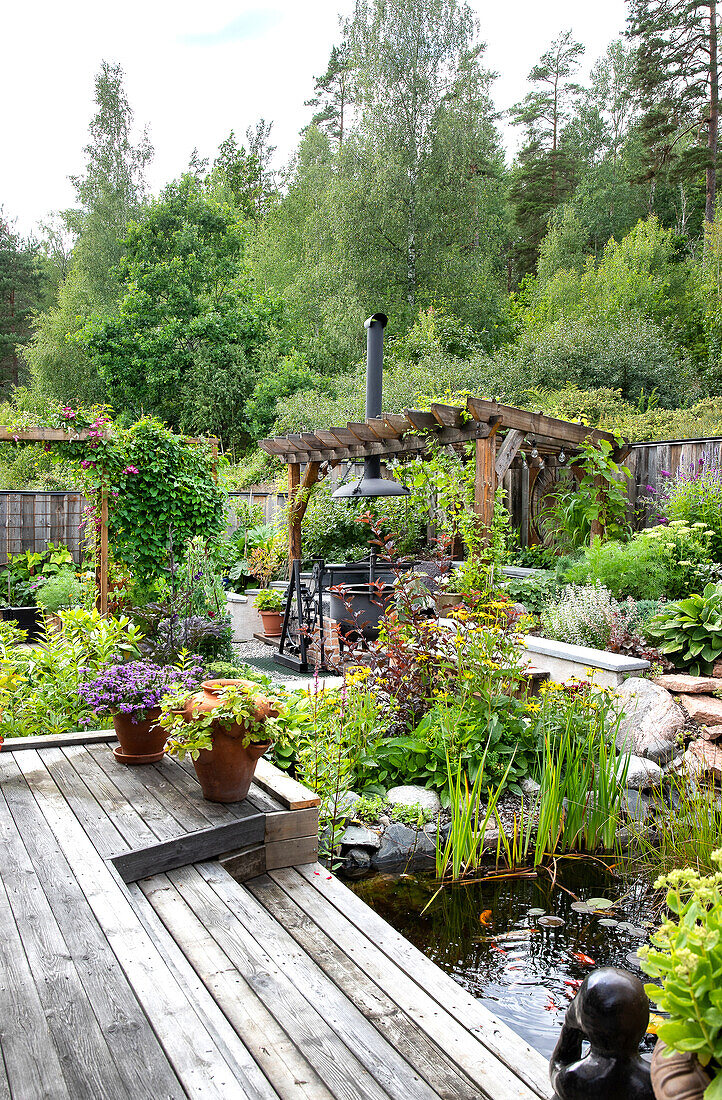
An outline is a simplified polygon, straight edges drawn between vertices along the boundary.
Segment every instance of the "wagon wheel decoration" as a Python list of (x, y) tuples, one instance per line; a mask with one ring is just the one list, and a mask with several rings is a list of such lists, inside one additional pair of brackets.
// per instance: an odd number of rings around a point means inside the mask
[(559, 468), (546, 466), (540, 469), (532, 467), (530, 474), (534, 479), (530, 489), (529, 518), (530, 541), (536, 541), (547, 547), (554, 545), (557, 532), (557, 524), (552, 514), (560, 486), (568, 479), (560, 477)]

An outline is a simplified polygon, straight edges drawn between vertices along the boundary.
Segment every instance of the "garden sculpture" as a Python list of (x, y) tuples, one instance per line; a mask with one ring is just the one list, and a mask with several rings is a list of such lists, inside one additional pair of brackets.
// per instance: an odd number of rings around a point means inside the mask
[[(550, 1079), (555, 1092), (555, 1100), (654, 1100), (649, 1066), (639, 1055), (639, 1045), (647, 1029), (649, 1018), (649, 1003), (642, 984), (635, 976), (626, 971), (610, 967), (598, 969), (584, 980), (577, 995), (568, 1008), (560, 1036), (550, 1061)], [(590, 1043), (590, 1051), (582, 1058), (582, 1044), (585, 1039)]]

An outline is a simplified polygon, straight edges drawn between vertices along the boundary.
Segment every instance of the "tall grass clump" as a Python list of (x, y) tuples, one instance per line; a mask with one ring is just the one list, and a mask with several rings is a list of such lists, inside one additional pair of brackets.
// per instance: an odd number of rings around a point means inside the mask
[(656, 825), (652, 833), (644, 823), (631, 822), (629, 827), (632, 835), (631, 849), (635, 863), (653, 876), (667, 874), (674, 869), (688, 867), (703, 875), (713, 873), (717, 868), (711, 854), (720, 847), (722, 835), (722, 802), (719, 789), (711, 778), (695, 784), (685, 777), (674, 775), (665, 787), (653, 794), (651, 805)]

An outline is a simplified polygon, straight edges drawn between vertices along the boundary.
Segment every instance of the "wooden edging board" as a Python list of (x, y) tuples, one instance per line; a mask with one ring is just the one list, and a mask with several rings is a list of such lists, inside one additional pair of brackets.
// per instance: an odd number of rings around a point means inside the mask
[(106, 730), (82, 731), (60, 735), (45, 735), (7, 738), (0, 743), (0, 750), (16, 752), (22, 750), (53, 748), (61, 748), (69, 746), (112, 742), (117, 740), (114, 729)]
[(233, 849), (263, 842), (265, 833), (265, 815), (261, 813), (250, 813), (242, 819), (218, 826), (189, 833), (175, 839), (140, 848), (115, 856), (111, 861), (126, 884), (156, 874), (179, 868), (195, 862), (214, 858)]
[(320, 798), (262, 757), (257, 764), (254, 781), (259, 786), (275, 797), (291, 810), (301, 809), (320, 805)]

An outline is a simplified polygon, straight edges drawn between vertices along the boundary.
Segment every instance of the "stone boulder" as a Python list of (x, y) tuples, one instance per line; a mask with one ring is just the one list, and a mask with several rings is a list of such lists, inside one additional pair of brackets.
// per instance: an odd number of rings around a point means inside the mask
[(437, 793), (426, 788), (416, 785), (404, 785), (391, 788), (387, 793), (386, 800), (393, 806), (418, 806), (427, 813), (437, 816), (441, 809), (441, 802)]
[(661, 785), (664, 773), (661, 767), (649, 759), (632, 755), (629, 759), (629, 765), (626, 778), (626, 785), (629, 790), (640, 791)]
[(630, 676), (616, 691), (623, 713), (617, 736), (617, 748), (626, 748), (637, 756), (646, 756), (651, 746), (663, 742), (674, 743), (684, 728), (685, 715), (668, 690), (649, 680)]
[(701, 695), (683, 694), (679, 696), (679, 701), (693, 720), (701, 725), (714, 726), (722, 726), (722, 700), (708, 695)]
[(379, 870), (413, 870), (432, 869), (435, 865), (435, 845), (427, 834), (422, 830), (417, 830), (395, 822), (385, 830), (380, 847), (371, 857), (372, 867)]
[(671, 692), (681, 694), (712, 694), (716, 691), (722, 689), (722, 679), (711, 677), (686, 675), (681, 673), (671, 673), (654, 678), (652, 682)]
[(707, 776), (712, 776), (717, 779), (722, 779), (722, 747), (703, 740), (699, 740), (691, 743), (684, 755), (684, 764), (688, 774), (700, 778)]
[(378, 850), (381, 846), (382, 842), (378, 833), (370, 829), (363, 826), (348, 826), (341, 835), (338, 842), (344, 847), (349, 848), (367, 848), (373, 850)]
[(708, 741), (716, 741), (722, 738), (722, 725), (715, 726), (701, 726), (699, 732), (703, 740)]
[(629, 787), (625, 792), (622, 798), (622, 808), (627, 815), (634, 821), (639, 824), (645, 823), (650, 814), (650, 800), (639, 791)]

